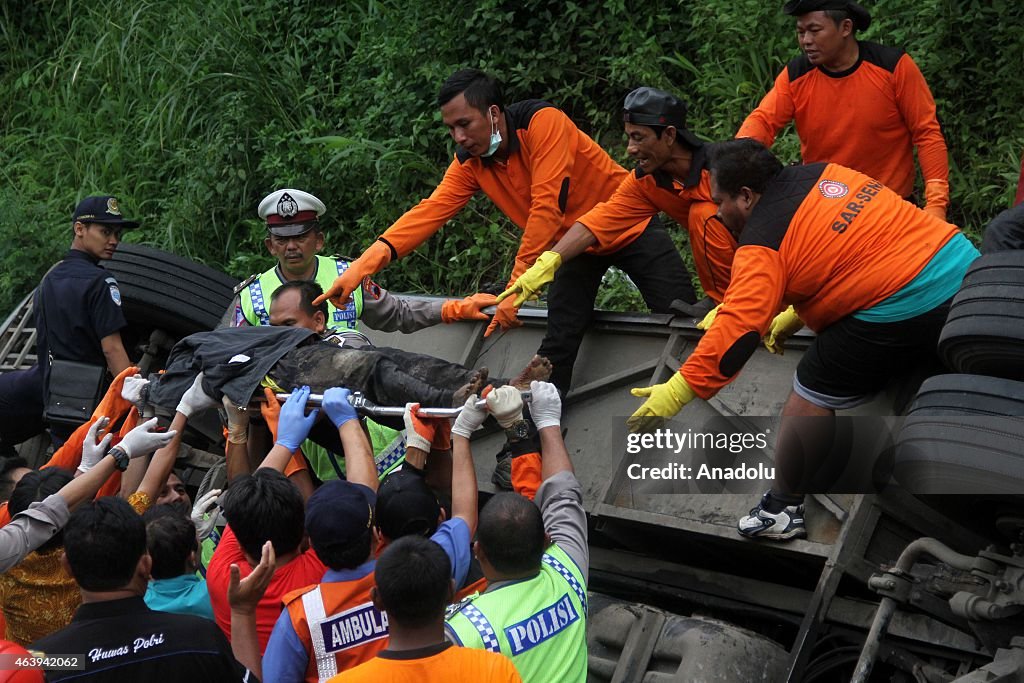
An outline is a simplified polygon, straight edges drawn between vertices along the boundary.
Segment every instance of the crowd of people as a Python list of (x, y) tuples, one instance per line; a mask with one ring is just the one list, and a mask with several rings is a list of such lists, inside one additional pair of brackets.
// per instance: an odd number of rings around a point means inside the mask
[[(587, 674), (588, 531), (582, 496), (561, 432), (562, 403), (603, 276), (612, 265), (628, 273), (652, 312), (693, 311), (706, 333), (679, 370), (664, 382), (632, 390), (643, 401), (627, 422), (631, 430), (646, 430), (670, 418), (695, 398), (708, 399), (735, 378), (759, 345), (781, 354), (787, 338), (805, 325), (817, 334), (797, 366), (776, 446), (776, 481), (737, 527), (744, 536), (780, 540), (805, 536), (803, 494), (827, 447), (798, 427), (803, 416), (827, 417), (868, 400), (901, 371), (932, 355), (952, 297), (978, 250), (946, 217), (949, 199), (948, 158), (932, 95), (918, 67), (906, 52), (856, 38), (871, 23), (868, 10), (850, 0), (788, 0), (801, 48), (732, 140), (711, 144), (688, 130), (684, 98), (653, 87), (636, 87), (623, 102), (623, 123), (635, 169), (627, 172), (555, 106), (539, 99), (505, 103), (498, 81), (478, 69), (461, 69), (443, 82), (436, 104), (458, 150), (437, 187), (352, 261), (324, 255), (323, 202), (309, 192), (288, 187), (268, 194), (258, 206), (274, 266), (238, 285), (223, 327), (305, 327), (322, 343), (353, 350), (373, 347), (359, 327), (407, 333), (459, 320), (491, 320), (484, 336), (520, 325), (517, 310), (549, 285), (547, 332), (524, 376), (496, 387), (477, 375), (460, 395), (457, 418), (424, 418), (417, 403), (406, 404), (401, 426), (359, 417), (346, 386), (331, 386), (314, 403), (309, 386), (293, 387), (283, 404), (269, 385), (257, 411), (213, 390), (200, 371), (162, 429), (150, 403), (151, 380), (136, 373), (121, 337), (126, 321), (116, 280), (97, 263), (113, 255), (123, 231), (139, 225), (123, 217), (116, 196), (89, 196), (74, 209), (72, 249), (44, 278), (34, 295), (38, 365), (0, 378), (0, 602), (5, 653), (39, 657), (47, 680), (318, 681), (585, 681)], [(524, 233), (504, 292), (428, 302), (393, 295), (370, 279), (427, 240), (481, 191)], [(189, 421), (216, 410), (223, 424), (226, 487), (202, 492), (194, 503), (174, 467)], [(471, 439), (488, 419), (505, 431), (508, 443), (493, 480), (502, 489), (480, 506)], [(66, 414), (68, 383), (96, 384), (96, 370), (115, 379), (77, 422)], [(46, 467), (31, 470), (12, 448), (48, 426), (56, 448)], [(711, 304), (701, 309), (687, 267), (658, 216), (663, 211), (685, 229), (698, 283)], [(795, 120), (803, 164), (785, 167), (768, 148), (787, 123)], [(1021, 217), (1004, 214), (986, 243), (1019, 249)], [(915, 194), (915, 150), (923, 177), (923, 196)]]

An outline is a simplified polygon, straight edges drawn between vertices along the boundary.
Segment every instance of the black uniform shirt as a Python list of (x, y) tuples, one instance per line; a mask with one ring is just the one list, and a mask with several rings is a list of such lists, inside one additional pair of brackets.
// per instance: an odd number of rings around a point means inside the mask
[(216, 683), (236, 681), (253, 682), (258, 680), (233, 658), (230, 645), (214, 622), (200, 617), (159, 612), (149, 609), (141, 597), (82, 604), (67, 627), (32, 644), (29, 649), (49, 655), (84, 655), (85, 670), (47, 672), (47, 681), (122, 682), (159, 681), (163, 683)]
[(117, 332), (127, 325), (121, 306), (121, 296), (113, 276), (98, 265), (98, 261), (83, 251), (72, 249), (59, 264), (46, 275), (35, 294), (34, 307), (37, 332), (37, 353), (41, 367), (48, 368), (47, 354), (56, 359), (79, 361), (105, 366), (106, 362), (101, 343), (103, 338)]

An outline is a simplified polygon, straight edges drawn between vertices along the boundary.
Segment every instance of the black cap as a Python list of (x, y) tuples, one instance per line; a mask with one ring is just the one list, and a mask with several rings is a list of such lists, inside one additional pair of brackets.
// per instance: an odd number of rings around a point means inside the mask
[(91, 196), (84, 199), (77, 205), (73, 217), (73, 222), (94, 223), (118, 226), (124, 229), (132, 229), (140, 227), (138, 222), (127, 220), (121, 215), (117, 197), (106, 195), (101, 196)]
[(382, 534), (392, 541), (406, 535), (430, 536), (436, 529), (441, 507), (435, 495), (427, 485), (422, 474), (403, 468), (388, 475), (381, 483), (377, 492), (377, 501), (375, 511), (375, 519)]
[(626, 123), (648, 126), (672, 126), (676, 128), (679, 136), (689, 147), (696, 148), (702, 146), (703, 142), (689, 131), (686, 127), (687, 107), (685, 103), (671, 94), (659, 89), (648, 87), (639, 87), (628, 94), (624, 101), (623, 118)]
[(848, 12), (856, 30), (865, 30), (870, 26), (871, 16), (867, 9), (857, 3), (850, 0), (788, 0), (782, 9), (786, 15), (799, 16), (815, 11), (834, 10), (844, 10)]

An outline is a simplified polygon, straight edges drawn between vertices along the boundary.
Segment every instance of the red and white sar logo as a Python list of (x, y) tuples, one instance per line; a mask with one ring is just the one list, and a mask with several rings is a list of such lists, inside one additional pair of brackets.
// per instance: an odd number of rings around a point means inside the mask
[(848, 186), (844, 183), (839, 181), (825, 179), (819, 182), (818, 187), (821, 193), (825, 198), (832, 199), (838, 199), (844, 197), (848, 194), (849, 190)]

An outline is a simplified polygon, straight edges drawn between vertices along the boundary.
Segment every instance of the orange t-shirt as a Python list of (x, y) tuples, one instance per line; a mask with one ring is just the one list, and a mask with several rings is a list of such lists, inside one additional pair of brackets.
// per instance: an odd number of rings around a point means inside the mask
[[(512, 280), (524, 272), (542, 252), (552, 247), (587, 210), (611, 196), (627, 172), (562, 112), (551, 104), (538, 100), (527, 100), (507, 106), (505, 113), (509, 137), (507, 161), (470, 156), (460, 149), (433, 193), (407, 212), (385, 231), (380, 239), (393, 248), (395, 257), (404, 257), (429, 238), (466, 205), (478, 191), (483, 191), (505, 215), (523, 231)], [(627, 246), (643, 232), (649, 221), (645, 219), (623, 232), (609, 244), (588, 251), (607, 255)]]
[(871, 177), (836, 164), (816, 164), (784, 168), (761, 196), (743, 230), (733, 264), (732, 281), (715, 321), (680, 369), (695, 394), (706, 399), (733, 380), (769, 328), (775, 314), (791, 304), (809, 328), (819, 332), (847, 315), (869, 308), (901, 289), (922, 271), (936, 253), (959, 232), (956, 227), (922, 211)]
[(328, 679), (329, 683), (520, 683), (521, 679), (510, 659), (503, 655), (482, 650), (459, 647), (448, 642), (433, 647), (409, 651), (383, 651), (370, 661)]
[(710, 175), (706, 168), (706, 150), (702, 147), (695, 151), (689, 176), (680, 182), (663, 173), (644, 174), (638, 169), (627, 175), (610, 199), (596, 206), (579, 219), (594, 235), (601, 247), (613, 244), (623, 232), (631, 229), (636, 223), (663, 211), (687, 229), (691, 251), (698, 276), (705, 293), (720, 302), (729, 283), (732, 259), (736, 248), (735, 240), (724, 225), (716, 219), (717, 207), (711, 200)]
[(915, 174), (913, 148), (916, 146), (924, 180), (948, 181), (948, 156), (946, 144), (937, 118), (935, 102), (923, 75), (910, 56), (904, 50), (859, 40), (859, 60), (850, 70), (836, 73), (811, 65), (805, 54), (793, 59), (776, 79), (774, 86), (740, 127), (737, 137), (752, 137), (771, 147), (776, 134), (793, 119), (801, 142), (801, 154), (804, 163), (829, 162), (841, 164), (872, 176), (903, 197), (913, 192)]

